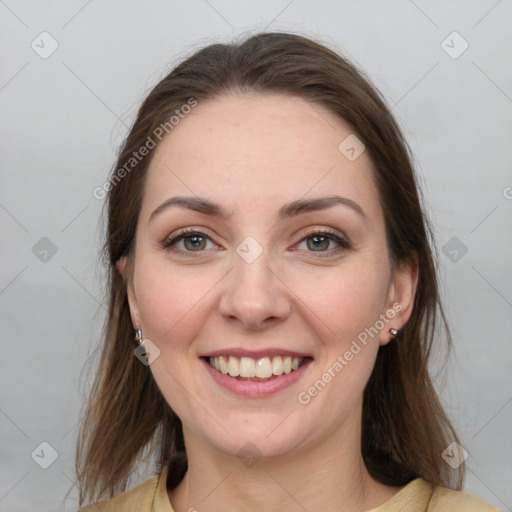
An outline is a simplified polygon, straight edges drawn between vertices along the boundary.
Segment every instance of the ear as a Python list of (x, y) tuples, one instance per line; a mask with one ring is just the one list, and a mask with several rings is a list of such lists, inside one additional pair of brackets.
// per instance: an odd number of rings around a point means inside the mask
[(126, 284), (126, 288), (131, 318), (134, 329), (140, 328), (141, 324), (140, 315), (134, 288), (133, 279), (133, 272), (129, 264), (125, 255), (117, 261), (116, 266), (123, 278)]
[(418, 280), (418, 262), (416, 254), (412, 262), (408, 262), (404, 261), (399, 263), (392, 274), (389, 289), (387, 302), (382, 313), (385, 315), (385, 327), (380, 331), (379, 345), (385, 345), (391, 341), (395, 336), (388, 331), (393, 328), (398, 330), (402, 329), (409, 319), (412, 313)]

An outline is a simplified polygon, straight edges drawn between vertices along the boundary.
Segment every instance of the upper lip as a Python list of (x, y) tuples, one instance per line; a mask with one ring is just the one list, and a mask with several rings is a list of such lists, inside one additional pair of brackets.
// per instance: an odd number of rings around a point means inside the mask
[(304, 358), (313, 356), (306, 353), (290, 350), (279, 348), (272, 348), (256, 350), (249, 350), (245, 348), (234, 347), (232, 348), (228, 348), (212, 351), (202, 355), (201, 357), (217, 357), (224, 356), (245, 357), (249, 357), (257, 360), (264, 357), (285, 356)]

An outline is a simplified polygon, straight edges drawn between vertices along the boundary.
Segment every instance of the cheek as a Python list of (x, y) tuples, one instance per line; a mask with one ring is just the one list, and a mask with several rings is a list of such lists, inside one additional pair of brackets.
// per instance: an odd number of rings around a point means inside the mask
[(298, 297), (317, 318), (321, 320), (330, 333), (331, 338), (334, 334), (338, 344), (353, 338), (366, 328), (374, 324), (381, 312), (382, 305), (386, 294), (386, 274), (385, 269), (365, 264), (359, 265), (347, 265), (334, 270), (321, 269), (317, 272), (302, 273), (300, 278), (295, 277), (294, 282), (290, 287), (296, 291)]
[(205, 314), (204, 308), (207, 301), (207, 291), (211, 289), (215, 283), (213, 278), (210, 284), (207, 274), (203, 273), (201, 278), (193, 274), (192, 268), (184, 270), (171, 270), (160, 262), (144, 261), (141, 258), (140, 271), (136, 276), (135, 288), (137, 292), (137, 301), (146, 336), (162, 344), (165, 350), (167, 340), (173, 340), (173, 348), (178, 348), (181, 340), (185, 340), (193, 334), (187, 332), (195, 327), (199, 327), (198, 317)]

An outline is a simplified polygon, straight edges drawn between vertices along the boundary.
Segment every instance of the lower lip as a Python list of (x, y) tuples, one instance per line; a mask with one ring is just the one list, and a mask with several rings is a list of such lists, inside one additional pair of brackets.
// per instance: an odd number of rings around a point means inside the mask
[(308, 358), (301, 367), (287, 374), (283, 374), (273, 379), (266, 381), (251, 381), (239, 380), (226, 374), (224, 374), (213, 368), (206, 359), (202, 358), (201, 360), (210, 374), (218, 385), (237, 395), (246, 397), (255, 398), (265, 397), (276, 393), (296, 383), (307, 371), (312, 359)]

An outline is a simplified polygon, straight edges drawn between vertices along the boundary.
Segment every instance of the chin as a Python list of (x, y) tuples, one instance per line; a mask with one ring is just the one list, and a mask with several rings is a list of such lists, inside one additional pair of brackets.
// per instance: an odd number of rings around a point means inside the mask
[(248, 460), (254, 462), (261, 458), (270, 459), (286, 456), (296, 451), (303, 441), (304, 431), (298, 432), (292, 432), (284, 428), (280, 429), (276, 427), (282, 419), (273, 423), (269, 429), (267, 424), (248, 427), (247, 425), (236, 428), (232, 427), (233, 437), (226, 435), (219, 439), (208, 438), (208, 442), (220, 451), (228, 455), (239, 458), (244, 463)]

